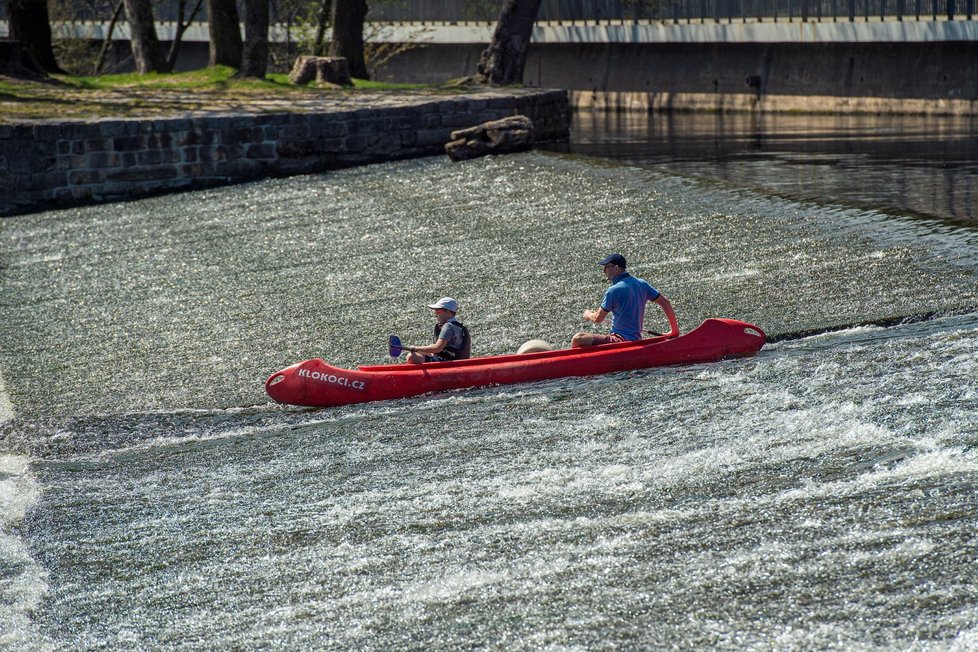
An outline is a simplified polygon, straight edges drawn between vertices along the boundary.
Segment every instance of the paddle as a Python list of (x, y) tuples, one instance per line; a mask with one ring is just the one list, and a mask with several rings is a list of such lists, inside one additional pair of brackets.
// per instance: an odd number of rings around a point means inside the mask
[(413, 347), (409, 347), (403, 346), (398, 336), (392, 334), (389, 338), (389, 355), (395, 358), (399, 357), (404, 350), (413, 352)]

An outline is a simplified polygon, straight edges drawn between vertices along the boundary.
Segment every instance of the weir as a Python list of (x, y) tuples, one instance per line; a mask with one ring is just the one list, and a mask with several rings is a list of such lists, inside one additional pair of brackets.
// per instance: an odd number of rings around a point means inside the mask
[[(0, 534), (0, 621), (10, 650), (177, 648), (215, 643), (228, 648), (367, 649), (639, 649), (852, 648), (970, 647), (978, 631), (974, 495), (978, 489), (978, 318), (975, 313), (797, 340), (788, 335), (978, 305), (978, 243), (973, 226), (898, 212), (869, 190), (893, 182), (893, 168), (907, 168), (909, 194), (928, 194), (919, 178), (947, 174), (948, 158), (909, 158), (909, 150), (941, 153), (948, 142), (933, 121), (889, 121), (890, 147), (863, 153), (860, 139), (877, 140), (878, 124), (778, 122), (773, 125), (794, 147), (745, 129), (734, 153), (702, 131), (695, 145), (712, 166), (633, 131), (579, 132), (590, 152), (534, 152), (455, 163), (434, 157), (0, 219), (0, 368), (18, 415), (0, 426), (0, 447), (23, 464), (0, 466), (0, 478), (30, 467), (8, 494), (26, 512)], [(456, 295), (478, 354), (513, 350), (530, 336), (566, 343), (606, 287), (596, 262), (613, 250), (627, 254), (631, 269), (671, 297), (685, 331), (707, 316), (741, 317), (785, 338), (747, 359), (429, 395), (413, 399), (311, 411), (268, 404), (261, 386), (267, 374), (299, 359), (322, 357), (342, 366), (387, 361), (387, 333), (427, 336), (433, 298)], [(859, 205), (771, 192), (757, 180), (793, 176), (822, 193), (826, 171), (839, 169), (862, 193)], [(940, 141), (927, 147), (909, 137), (918, 127)], [(975, 170), (974, 147), (966, 147), (960, 170)], [(847, 145), (839, 151), (823, 149), (829, 131)]]

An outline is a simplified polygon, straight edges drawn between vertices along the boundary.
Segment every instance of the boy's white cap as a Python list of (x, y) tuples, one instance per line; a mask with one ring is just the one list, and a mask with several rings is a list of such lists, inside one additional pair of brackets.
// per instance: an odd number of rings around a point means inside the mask
[(458, 312), (458, 304), (456, 300), (450, 297), (443, 297), (433, 304), (426, 306), (432, 309), (444, 309), (453, 312)]

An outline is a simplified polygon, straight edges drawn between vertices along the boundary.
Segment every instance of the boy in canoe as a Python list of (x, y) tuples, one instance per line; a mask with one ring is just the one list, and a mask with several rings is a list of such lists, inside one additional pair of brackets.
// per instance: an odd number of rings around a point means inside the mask
[(644, 280), (633, 276), (626, 271), (626, 259), (619, 253), (612, 253), (597, 264), (603, 266), (603, 274), (611, 285), (605, 293), (600, 308), (596, 310), (586, 310), (583, 315), (584, 320), (600, 325), (609, 313), (613, 315), (611, 332), (607, 335), (581, 332), (574, 335), (571, 342), (571, 347), (584, 347), (623, 341), (634, 341), (642, 338), (646, 302), (652, 301), (659, 305), (664, 312), (669, 322), (670, 330), (667, 337), (676, 337), (680, 333), (677, 319), (670, 300)]
[(458, 304), (456, 300), (450, 297), (444, 297), (427, 307), (434, 310), (436, 321), (433, 331), (433, 344), (425, 346), (411, 347), (404, 347), (408, 352), (407, 362), (415, 364), (466, 359), (470, 357), (471, 339), (467, 328), (455, 318), (458, 308)]

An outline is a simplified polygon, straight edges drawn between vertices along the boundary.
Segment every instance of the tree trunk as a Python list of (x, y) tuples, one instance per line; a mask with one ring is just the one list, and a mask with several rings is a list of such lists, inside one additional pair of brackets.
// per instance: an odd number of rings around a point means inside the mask
[(368, 7), (366, 0), (333, 0), (332, 13), (332, 22), (333, 34), (329, 53), (330, 57), (342, 57), (347, 59), (350, 75), (355, 78), (364, 79), (369, 79), (369, 75), (365, 65), (363, 31), (364, 22)]
[(475, 78), (477, 82), (498, 85), (521, 84), (530, 40), (541, 0), (505, 0), (502, 11), (493, 34), (489, 47), (483, 52)]
[(123, 10), (123, 1), (119, 0), (114, 10), (107, 32), (106, 36), (101, 46), (95, 63), (93, 67), (93, 76), (98, 76), (104, 63), (109, 51), (112, 47), (112, 37)]
[(269, 0), (245, 0), (245, 39), (242, 58), (238, 76), (264, 79), (267, 71), (268, 54), (269, 8)]
[(131, 32), (131, 47), (137, 72), (142, 74), (161, 71), (163, 63), (155, 27), (154, 19), (150, 0), (124, 0), (125, 8)]
[(186, 31), (198, 14), (203, 4), (203, 0), (197, 0), (195, 5), (189, 16), (185, 17), (186, 0), (179, 0), (178, 5), (178, 19), (175, 34), (168, 53), (165, 59), (164, 68), (165, 72), (173, 72), (180, 49), (182, 43), (182, 39)]
[(207, 8), (209, 24), (210, 46), (209, 66), (223, 65), (236, 68), (241, 64), (243, 50), (239, 18), (235, 0), (207, 0)]
[(48, 9), (46, 0), (7, 0), (7, 14), (10, 40), (22, 42), (42, 69), (50, 73), (60, 73), (64, 72), (58, 64), (54, 55)]
[(313, 55), (318, 56), (325, 56), (329, 50), (324, 46), (325, 32), (332, 14), (332, 5), (331, 0), (321, 0), (317, 14), (317, 27), (314, 40)]

